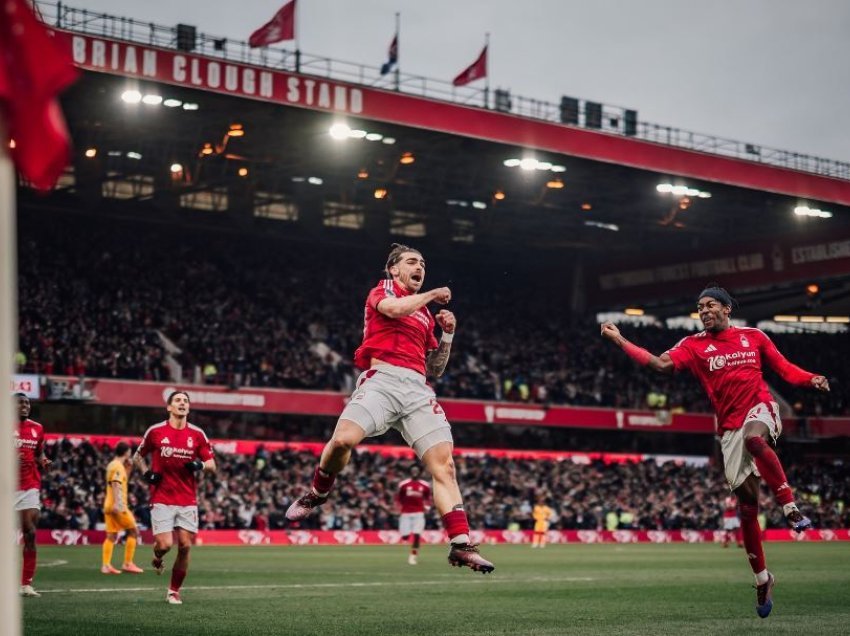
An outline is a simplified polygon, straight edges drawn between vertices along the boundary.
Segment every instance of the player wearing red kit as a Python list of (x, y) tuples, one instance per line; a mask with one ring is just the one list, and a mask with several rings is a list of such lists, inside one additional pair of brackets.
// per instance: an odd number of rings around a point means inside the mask
[(743, 547), (741, 535), (741, 526), (738, 514), (738, 503), (733, 494), (724, 498), (722, 518), (723, 516), (723, 547), (728, 548), (730, 541), (734, 539), (737, 543), (738, 547)]
[[(165, 421), (152, 426), (147, 430), (134, 456), (134, 463), (150, 487), (151, 517), (154, 541), (152, 566), (159, 575), (164, 571), (163, 557), (171, 548), (176, 534), (178, 555), (174, 563), (166, 601), (171, 604), (182, 604), (180, 588), (187, 574), (191, 544), (198, 529), (198, 512), (196, 492), (196, 473), (201, 470), (214, 474), (216, 466), (209, 440), (203, 431), (187, 421), (190, 405), (188, 393), (174, 390), (168, 397), (166, 408), (170, 417)], [(150, 468), (144, 458), (150, 457)]]
[(44, 433), (42, 425), (30, 419), (31, 405), (29, 398), (24, 393), (16, 393), (19, 423), (17, 429), (14, 433), (19, 465), (18, 487), (14, 496), (14, 509), (19, 512), (20, 524), (23, 537), (22, 567), (20, 593), (24, 597), (37, 597), (41, 596), (32, 586), (37, 561), (36, 540), (36, 531), (40, 510), (40, 494), (41, 480), (40, 469), (45, 469), (52, 463), (44, 455)]
[(800, 513), (780, 462), (772, 447), (782, 430), (778, 408), (763, 378), (762, 367), (766, 364), (792, 385), (829, 391), (827, 378), (803, 370), (789, 362), (762, 331), (752, 328), (739, 328), (729, 325), (733, 299), (724, 289), (712, 283), (698, 295), (697, 309), (705, 330), (687, 337), (658, 357), (628, 341), (611, 322), (601, 325), (602, 335), (622, 348), (627, 355), (640, 364), (662, 373), (687, 370), (696, 376), (705, 389), (716, 413), (726, 479), (738, 500), (744, 544), (756, 581), (758, 615), (765, 619), (772, 609), (773, 576), (766, 567), (758, 518), (759, 476), (766, 480), (793, 530), (800, 532), (811, 527), (811, 521)]
[(402, 481), (399, 485), (396, 499), (400, 510), (399, 521), (399, 531), (402, 536), (403, 541), (407, 541), (409, 536), (412, 535), (412, 543), (408, 561), (409, 565), (416, 565), (417, 561), (421, 535), (425, 527), (425, 510), (431, 499), (431, 487), (423, 480), (419, 479), (420, 471), (419, 466), (412, 466), (410, 472), (410, 478)]
[[(420, 293), (425, 278), (425, 262), (420, 252), (407, 246), (394, 244), (385, 266), (386, 278), (374, 287), (366, 299), (363, 342), (355, 353), (355, 365), (365, 370), (359, 377), (351, 399), (340, 416), (333, 434), (323, 451), (313, 478), (311, 489), (289, 507), (285, 516), (292, 521), (304, 519), (318, 506), (326, 501), (337, 474), (347, 465), (353, 448), (366, 437), (382, 435), (391, 427), (398, 429), (432, 476), (434, 502), (450, 540), (449, 563), (455, 566), (465, 566), (483, 573), (491, 572), (495, 567), (479, 554), (477, 545), (470, 543), (468, 520), (463, 505), (452, 457), (453, 443), (450, 425), (431, 388), (426, 381), (426, 376), (439, 377), (444, 371), (449, 358), (457, 320), (451, 312), (442, 309), (434, 317), (426, 306), (432, 302), (445, 306), (451, 301), (451, 290), (446, 287)], [(436, 323), (442, 328), (442, 340), (438, 343), (433, 332)]]

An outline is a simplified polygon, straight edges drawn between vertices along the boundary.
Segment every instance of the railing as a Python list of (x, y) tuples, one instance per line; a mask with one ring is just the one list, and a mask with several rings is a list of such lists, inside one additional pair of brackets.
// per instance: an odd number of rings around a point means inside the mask
[[(191, 52), (204, 56), (317, 76), (449, 102), (485, 108), (490, 107), (491, 97), (486, 89), (454, 86), (449, 82), (401, 72), (381, 75), (379, 67), (360, 64), (312, 55), (288, 48), (252, 48), (245, 42), (198, 33)], [(833, 160), (684, 130), (638, 120), (636, 127), (628, 132), (624, 123), (626, 109), (603, 104), (601, 124), (588, 127), (582, 107), (577, 125), (611, 134), (621, 135), (661, 144), (842, 179), (850, 180), (850, 162)], [(65, 6), (60, 2), (35, 2), (46, 23), (68, 30), (166, 48), (177, 48), (177, 28)], [(503, 102), (494, 106), (499, 111), (534, 119), (562, 123), (562, 112), (559, 104), (505, 93), (510, 105)]]

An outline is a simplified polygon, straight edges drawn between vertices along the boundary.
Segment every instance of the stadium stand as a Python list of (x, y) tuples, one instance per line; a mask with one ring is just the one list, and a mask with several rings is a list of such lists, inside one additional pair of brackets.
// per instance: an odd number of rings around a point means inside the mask
[[(20, 246), (20, 372), (250, 386), (350, 390), (355, 373), (350, 356), (359, 343), (363, 297), (380, 276), (381, 254), (343, 246), (280, 242), (252, 234), (240, 237), (195, 227), (174, 230), (155, 223), (73, 215), (35, 213), (22, 216)], [(488, 283), (487, 265), (446, 265), (428, 280), (436, 286), (450, 276), (457, 300), (453, 307), (461, 319), (460, 334), (448, 372), (435, 383), (439, 396), (646, 409), (649, 392), (664, 394), (668, 408), (704, 412), (710, 408), (701, 388), (689, 377), (661, 378), (649, 373), (634, 373), (633, 363), (598, 338), (595, 323), (570, 324), (546, 304), (550, 301), (522, 284), (522, 276)], [(778, 382), (774, 386), (803, 416), (848, 414), (848, 390), (837, 378), (849, 351), (847, 338), (824, 334), (776, 335), (775, 342), (794, 362), (828, 376), (833, 388), (829, 395), (798, 391)], [(659, 354), (688, 332), (648, 328), (624, 328), (624, 334)]]
[[(567, 461), (522, 460), (462, 455), (456, 459), (472, 526), (479, 529), (518, 529), (531, 527), (531, 508), (538, 493), (546, 494), (557, 516), (553, 529), (719, 529), (721, 504), (728, 491), (717, 465), (696, 466), (674, 461), (606, 464), (599, 462), (584, 464)], [(202, 529), (278, 529), (287, 527), (283, 514), (313, 469), (315, 458), (311, 453), (286, 450), (270, 452), (262, 448), (252, 455), (219, 454), (219, 474), (202, 482), (198, 493)], [(340, 475), (334, 498), (300, 527), (315, 529), (368, 530), (396, 528), (395, 487), (407, 474), (411, 460), (391, 458), (375, 452), (358, 452), (352, 458), (352, 465)], [(66, 439), (48, 446), (47, 453), (55, 464), (44, 477), (42, 527), (56, 529), (95, 529), (102, 519), (105, 466), (112, 456), (109, 448), (98, 448), (86, 442), (76, 445)], [(850, 527), (846, 467), (838, 460), (800, 462), (789, 467), (788, 477), (796, 486), (801, 506), (819, 528)], [(139, 522), (149, 527), (146, 485), (131, 478), (131, 504)], [(767, 490), (762, 490), (767, 527), (786, 527), (780, 509), (773, 505)], [(428, 528), (440, 528), (432, 510), (428, 516)]]

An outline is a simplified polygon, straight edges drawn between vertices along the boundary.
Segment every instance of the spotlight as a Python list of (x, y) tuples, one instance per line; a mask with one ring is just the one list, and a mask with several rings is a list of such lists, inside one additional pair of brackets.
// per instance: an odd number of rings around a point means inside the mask
[(385, 137), (382, 139), (382, 143), (386, 144), (391, 145), (396, 143), (396, 139), (391, 137)]
[(147, 94), (142, 98), (142, 102), (147, 105), (157, 105), (162, 104), (163, 100), (162, 96), (154, 94)]
[(329, 130), (329, 133), (332, 138), (338, 140), (342, 140), (348, 138), (351, 131), (350, 127), (347, 124), (339, 122), (332, 125)]
[(142, 95), (139, 91), (135, 90), (125, 90), (121, 95), (121, 99), (125, 102), (129, 104), (135, 104), (139, 103), (142, 99)]
[(199, 107), (197, 103), (183, 103), (182, 108), (187, 111), (196, 111), (200, 108)]
[(410, 152), (406, 152), (402, 154), (400, 159), (400, 163), (404, 165), (408, 165), (414, 163), (415, 159), (414, 155)]
[(519, 165), (520, 169), (527, 171), (535, 170), (539, 162), (533, 158), (526, 158), (519, 161)]
[(500, 201), (505, 199), (506, 197), (505, 193), (501, 190), (496, 190), (496, 191), (493, 196), (494, 199)]
[(383, 137), (384, 136), (378, 133), (369, 133), (364, 137), (369, 141), (378, 141), (382, 140)]
[(546, 183), (547, 188), (554, 189), (561, 189), (565, 187), (563, 182), (560, 178), (556, 178), (551, 180)]
[(96, 157), (97, 153), (97, 149), (92, 147), (93, 148), (88, 148), (85, 152), (85, 157), (89, 158), (93, 158)]
[(588, 211), (592, 210), (592, 206), (590, 203), (586, 202), (582, 204), (581, 205), (581, 209), (584, 211)]
[(237, 172), (240, 177), (247, 177), (249, 173), (248, 169), (245, 167), (240, 167)]
[(180, 173), (184, 170), (182, 164), (178, 163), (172, 163), (170, 167), (170, 171), (175, 174)]
[(214, 153), (214, 150), (211, 143), (205, 143), (200, 153), (202, 155), (208, 156)]
[(244, 136), (245, 132), (242, 125), (237, 123), (235, 123), (230, 125), (227, 135), (231, 137), (239, 137)]
[(183, 102), (176, 99), (170, 98), (163, 101), (163, 106), (173, 108), (179, 107), (183, 105)]
[(362, 168), (357, 172), (357, 177), (360, 179), (366, 179), (370, 176), (366, 168)]
[(388, 194), (387, 189), (383, 188), (376, 188), (374, 191), (374, 198), (377, 199), (384, 199), (386, 198)]

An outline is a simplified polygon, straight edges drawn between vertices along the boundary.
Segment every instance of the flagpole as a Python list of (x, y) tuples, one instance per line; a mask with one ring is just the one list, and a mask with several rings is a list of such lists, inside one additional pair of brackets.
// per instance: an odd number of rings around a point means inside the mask
[(400, 92), (400, 36), (400, 12), (395, 12), (396, 26), (396, 32), (395, 36), (396, 40), (396, 61), (394, 74), (395, 90)]
[(297, 0), (292, 0), (296, 3), (293, 8), (293, 17), (295, 36), (295, 72), (300, 74), (301, 68), (300, 32), (298, 17), (300, 13), (298, 7)]
[[(13, 493), (17, 486), (15, 470), (17, 463), (12, 441), (13, 424), (16, 420), (10, 393), (12, 378), (17, 315), (16, 232), (15, 215), (16, 183), (14, 169), (4, 143), (0, 143), (0, 255), (0, 342), (0, 415), (3, 431), (0, 435), (0, 615), (4, 616), (0, 632), (12, 636), (20, 634), (21, 623), (20, 604), (16, 582), (20, 572), (20, 564), (17, 557), (16, 520), (13, 501)], [(5, 123), (0, 115), (0, 140), (5, 140)]]
[(485, 109), (489, 109), (489, 97), (490, 81), (489, 66), (490, 52), (489, 48), (490, 38), (490, 32), (485, 32), (485, 49), (486, 53), (485, 62), (485, 78), (484, 101), (484, 105)]

